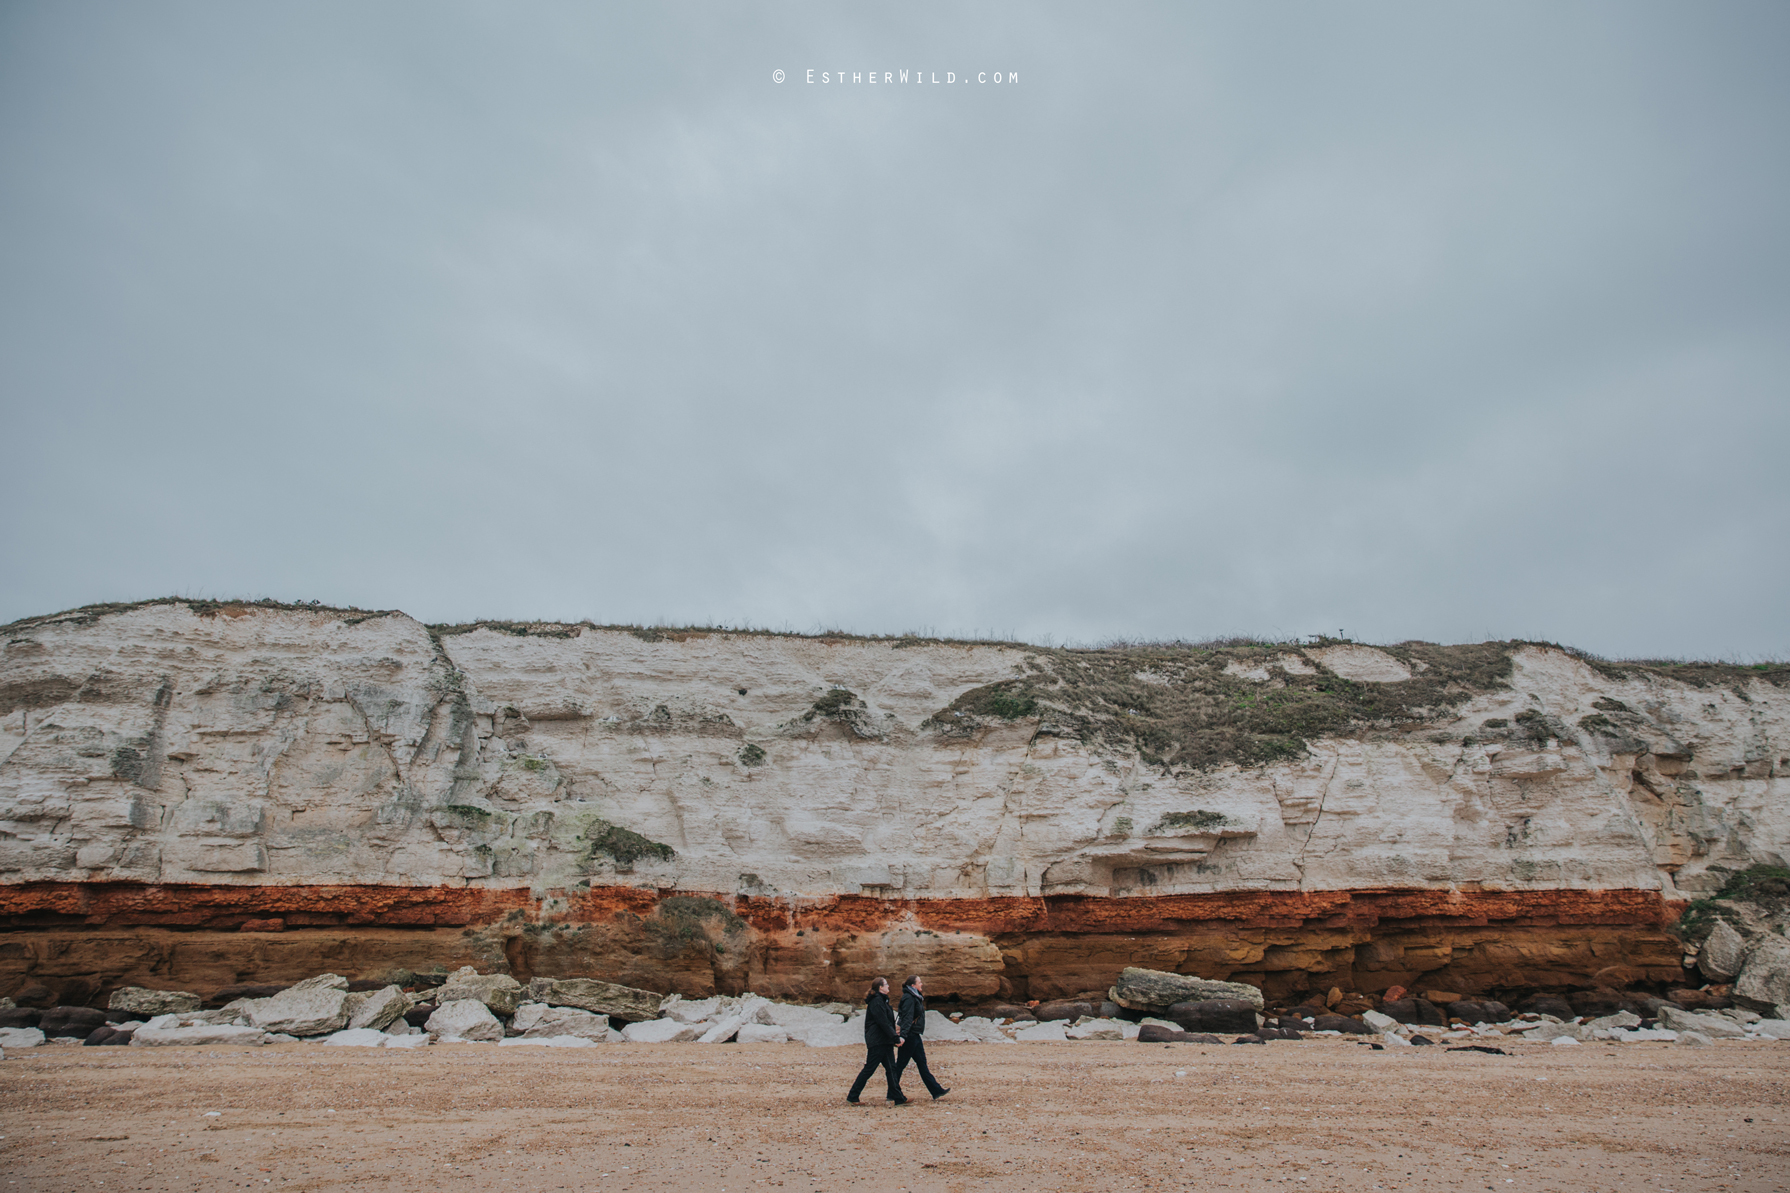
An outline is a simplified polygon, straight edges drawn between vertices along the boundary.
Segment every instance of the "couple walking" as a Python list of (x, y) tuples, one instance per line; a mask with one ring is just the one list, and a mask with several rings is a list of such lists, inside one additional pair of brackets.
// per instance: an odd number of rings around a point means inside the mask
[(923, 1081), (935, 1100), (951, 1092), (936, 1081), (928, 1066), (923, 1043), (926, 1010), (921, 977), (911, 976), (904, 985), (898, 1014), (891, 1009), (888, 980), (881, 977), (874, 979), (868, 992), (865, 1031), (868, 1058), (846, 1097), (849, 1103), (858, 1103), (866, 1084), (879, 1066), (887, 1071), (887, 1099), (899, 1105), (908, 1101), (900, 1089), (900, 1077), (910, 1060), (914, 1062)]

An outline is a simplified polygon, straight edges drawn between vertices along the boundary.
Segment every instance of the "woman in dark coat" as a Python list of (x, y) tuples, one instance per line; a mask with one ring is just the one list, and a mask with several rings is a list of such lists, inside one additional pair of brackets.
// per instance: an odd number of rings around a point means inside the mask
[(871, 984), (867, 999), (867, 1016), (865, 1026), (867, 1058), (848, 1094), (847, 1101), (856, 1104), (867, 1082), (880, 1065), (887, 1073), (887, 1099), (899, 1105), (908, 1101), (899, 1088), (894, 1066), (894, 1051), (902, 1043), (888, 995), (889, 984), (886, 978), (878, 977)]
[(894, 1079), (899, 1081), (909, 1062), (913, 1061), (923, 1081), (935, 1101), (951, 1092), (935, 1079), (929, 1068), (923, 1042), (926, 1009), (921, 976), (913, 975), (905, 982), (898, 1014), (898, 1031), (903, 1041), (900, 1045)]

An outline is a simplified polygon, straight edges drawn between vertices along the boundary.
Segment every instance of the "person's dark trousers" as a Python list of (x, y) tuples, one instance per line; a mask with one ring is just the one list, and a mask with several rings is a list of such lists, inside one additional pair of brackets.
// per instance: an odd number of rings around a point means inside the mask
[(898, 1087), (901, 1076), (910, 1060), (914, 1063), (921, 1078), (929, 1092), (936, 1098), (940, 1096), (944, 1089), (933, 1076), (928, 1065), (924, 1048), (923, 1037), (918, 1034), (909, 1037), (901, 1047), (893, 1073), (893, 1080)]
[(851, 1088), (847, 1099), (857, 1100), (879, 1065), (886, 1070), (887, 1077), (887, 1098), (898, 1102), (905, 1100), (900, 1090), (891, 1048), (885, 1045), (868, 1045), (867, 1050), (867, 1059)]

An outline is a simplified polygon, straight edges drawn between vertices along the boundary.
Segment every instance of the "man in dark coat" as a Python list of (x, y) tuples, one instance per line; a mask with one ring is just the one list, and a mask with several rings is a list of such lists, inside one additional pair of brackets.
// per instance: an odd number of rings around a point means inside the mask
[(900, 1090), (894, 1062), (894, 1050), (902, 1041), (888, 995), (888, 981), (879, 977), (872, 981), (867, 999), (867, 1016), (865, 1024), (867, 1059), (848, 1093), (847, 1101), (855, 1104), (871, 1076), (880, 1065), (888, 1075), (886, 1099), (900, 1105), (908, 1101)]
[(926, 1011), (922, 979), (917, 975), (909, 978), (904, 986), (898, 1014), (898, 1032), (902, 1039), (894, 1073), (896, 1085), (910, 1060), (914, 1065), (935, 1101), (951, 1091), (939, 1084), (929, 1069), (923, 1043)]

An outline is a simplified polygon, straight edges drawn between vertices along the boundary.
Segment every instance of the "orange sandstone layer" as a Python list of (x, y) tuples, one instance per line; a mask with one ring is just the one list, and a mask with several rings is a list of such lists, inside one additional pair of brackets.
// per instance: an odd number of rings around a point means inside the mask
[(855, 998), (871, 975), (923, 972), (938, 996), (968, 1001), (1057, 997), (1104, 989), (1125, 964), (1252, 982), (1279, 1000), (1335, 985), (1368, 991), (1415, 984), (1494, 994), (1541, 988), (1647, 985), (1683, 981), (1679, 948), (1665, 930), (1680, 908), (1647, 890), (1458, 891), (1409, 889), (1308, 892), (1263, 891), (1125, 898), (1071, 896), (900, 901), (848, 895), (797, 901), (613, 887), (557, 892), (461, 887), (180, 885), (35, 883), (0, 886), (0, 991), (42, 983), (66, 1001), (88, 1001), (119, 985), (136, 984), (207, 991), (238, 982), (285, 982), (327, 970), (355, 977), (471, 964), (527, 977), (589, 975), (692, 996), (748, 990), (789, 999)]

